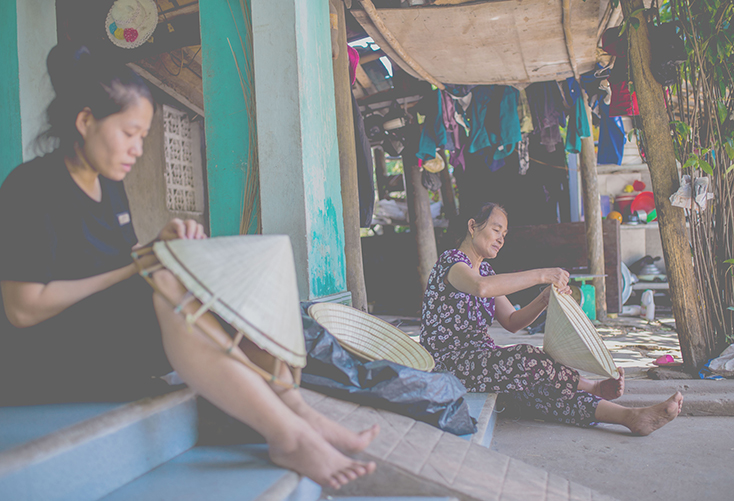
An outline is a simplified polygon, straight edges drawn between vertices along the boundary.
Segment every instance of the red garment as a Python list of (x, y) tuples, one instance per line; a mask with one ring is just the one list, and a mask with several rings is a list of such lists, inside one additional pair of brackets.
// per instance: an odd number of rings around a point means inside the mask
[(635, 92), (630, 93), (628, 82), (625, 80), (621, 80), (612, 84), (610, 80), (610, 85), (612, 92), (609, 114), (610, 117), (619, 116), (635, 116), (640, 114)]

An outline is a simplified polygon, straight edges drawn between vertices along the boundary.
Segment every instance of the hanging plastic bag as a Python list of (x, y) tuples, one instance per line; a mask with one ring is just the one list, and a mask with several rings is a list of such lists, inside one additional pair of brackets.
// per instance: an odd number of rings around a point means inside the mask
[(308, 360), (302, 376), (302, 386), (342, 399), (395, 412), (435, 426), (444, 431), (458, 435), (471, 434), (477, 431), (475, 420), (470, 416), (467, 402), (463, 398), (467, 390), (453, 374), (426, 372), (382, 360), (365, 363), (345, 350), (327, 330), (308, 316), (306, 311), (310, 303), (302, 303), (302, 316)]
[[(687, 209), (691, 209), (691, 179), (690, 175), (682, 175), (681, 182), (679, 189), (673, 194), (670, 197), (671, 204), (676, 207)], [(695, 210), (706, 209), (707, 201), (714, 198), (713, 193), (708, 193), (709, 177), (697, 177), (693, 184), (693, 191), (696, 202), (694, 206)]]

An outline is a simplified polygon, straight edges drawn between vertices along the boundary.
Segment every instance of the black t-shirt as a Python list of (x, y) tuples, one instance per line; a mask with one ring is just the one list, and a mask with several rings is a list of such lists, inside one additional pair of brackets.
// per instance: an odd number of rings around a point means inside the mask
[[(9, 323), (0, 297), (0, 405), (82, 400), (131, 400), (157, 392), (157, 383), (150, 377), (163, 375), (171, 370), (163, 350), (160, 331), (152, 302), (152, 290), (142, 278), (136, 275), (76, 303), (52, 318), (27, 328), (16, 328)], [(76, 280), (115, 270), (131, 263), (131, 247), (137, 243), (123, 184), (100, 176), (102, 199), (97, 203), (83, 192), (71, 177), (59, 153), (52, 153), (21, 165), (11, 172), (0, 188), (0, 280), (43, 283), (59, 280)]]
[(12, 171), (0, 188), (0, 280), (47, 283), (56, 280), (74, 280), (96, 275), (120, 268), (131, 263), (130, 250), (137, 242), (131, 219), (127, 197), (122, 183), (99, 176), (103, 196), (100, 202), (93, 201), (75, 182), (68, 171), (60, 154), (52, 153), (23, 164)]

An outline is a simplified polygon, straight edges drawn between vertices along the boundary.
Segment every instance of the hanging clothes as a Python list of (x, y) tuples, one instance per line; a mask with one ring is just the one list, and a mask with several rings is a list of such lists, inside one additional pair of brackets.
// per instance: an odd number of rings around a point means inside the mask
[(441, 147), (445, 147), (447, 143), (447, 133), (443, 118), (443, 106), (440, 91), (437, 90), (433, 95), (424, 97), (418, 105), (416, 111), (422, 114), (426, 117), (422, 128), (418, 151), (416, 155), (418, 159), (426, 161), (436, 157), (436, 150)]
[(569, 93), (571, 98), (574, 103), (572, 112), (568, 118), (568, 124), (566, 136), (565, 151), (572, 153), (580, 153), (581, 149), (581, 138), (591, 136), (590, 128), (586, 111), (586, 107), (582, 98), (582, 90), (576, 79), (572, 77), (566, 80), (569, 86)]
[(439, 91), (442, 103), (442, 118), (446, 133), (447, 140), (446, 147), (449, 151), (453, 151), (458, 147), (460, 139), (460, 126), (456, 120), (456, 112), (454, 102), (454, 100), (448, 92), (443, 91)]
[(375, 192), (373, 170), (373, 163), (371, 146), (365, 130), (363, 118), (357, 100), (352, 92), (352, 103), (357, 163), (357, 175), (360, 216), (360, 227), (370, 227), (374, 208)]
[(597, 164), (601, 165), (608, 164), (612, 164), (621, 165), (624, 151), (624, 145), (626, 141), (624, 127), (621, 118), (617, 117), (611, 117), (609, 111), (610, 106), (601, 101), (599, 101), (600, 120), (598, 150)]
[(533, 120), (525, 88), (519, 91), (518, 99), (519, 97), (518, 113), (520, 124), (520, 129), (522, 134), (532, 133), (534, 129)]
[(474, 153), (489, 147), (492, 151), (491, 160), (501, 160), (513, 152), (517, 143), (522, 139), (520, 129), (520, 121), (517, 113), (518, 97), (518, 91), (511, 86), (480, 86), (473, 89), (473, 95), (469, 114), (471, 131), (469, 141), (469, 152)]
[(534, 133), (540, 135), (540, 142), (548, 152), (555, 152), (556, 144), (563, 142), (559, 127), (566, 125), (563, 100), (556, 82), (551, 81), (531, 84), (526, 89), (528, 99), (533, 119)]

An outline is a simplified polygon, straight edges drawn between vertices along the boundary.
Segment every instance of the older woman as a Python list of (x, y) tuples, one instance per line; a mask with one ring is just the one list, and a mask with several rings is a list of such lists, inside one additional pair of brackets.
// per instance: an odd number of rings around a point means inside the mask
[(553, 284), (563, 293), (569, 293), (567, 272), (559, 268), (549, 268), (497, 275), (485, 260), (495, 258), (503, 245), (508, 225), (507, 213), (496, 204), (488, 203), (466, 223), (466, 231), (457, 248), (443, 252), (432, 271), (423, 301), (420, 342), (436, 359), (436, 369), (452, 372), (462, 381), (469, 391), (504, 393), (535, 414), (564, 423), (585, 426), (598, 422), (622, 424), (638, 435), (647, 435), (676, 417), (680, 413), (683, 397), (679, 392), (660, 404), (645, 408), (626, 408), (609, 401), (622, 395), (624, 390), (623, 369), (618, 380), (591, 381), (581, 377), (577, 371), (554, 361), (540, 349), (526, 344), (498, 348), (487, 330), (495, 319), (507, 330), (514, 332), (531, 324), (547, 307), (551, 290), (549, 286), (526, 307), (516, 310), (505, 295), (541, 284)]
[[(358, 434), (349, 431), (309, 408), (295, 389), (284, 390), (270, 385), (256, 373), (224, 353), (195, 326), (189, 329), (168, 301), (180, 302), (186, 291), (168, 270), (157, 271), (152, 277), (165, 300), (139, 277), (129, 254), (138, 245), (122, 181), (141, 155), (155, 110), (153, 97), (145, 82), (125, 65), (92, 57), (87, 50), (58, 46), (49, 53), (48, 68), (56, 95), (48, 110), (50, 128), (47, 134), (57, 144), (53, 152), (16, 167), (0, 187), (0, 356), (0, 405), (79, 400), (113, 400), (139, 398), (162, 390), (151, 385), (173, 368), (195, 390), (234, 417), (252, 426), (266, 438), (273, 461), (334, 489), (374, 470), (375, 464), (353, 460), (342, 453), (363, 450), (378, 432), (376, 426)], [(202, 226), (193, 221), (173, 220), (162, 229), (157, 239), (205, 238)], [(222, 337), (227, 335), (219, 320), (209, 313), (200, 318)], [(241, 346), (253, 357), (260, 356), (255, 346)], [(192, 300), (185, 311), (195, 310), (202, 305)], [(285, 367), (281, 378), (290, 377)]]

